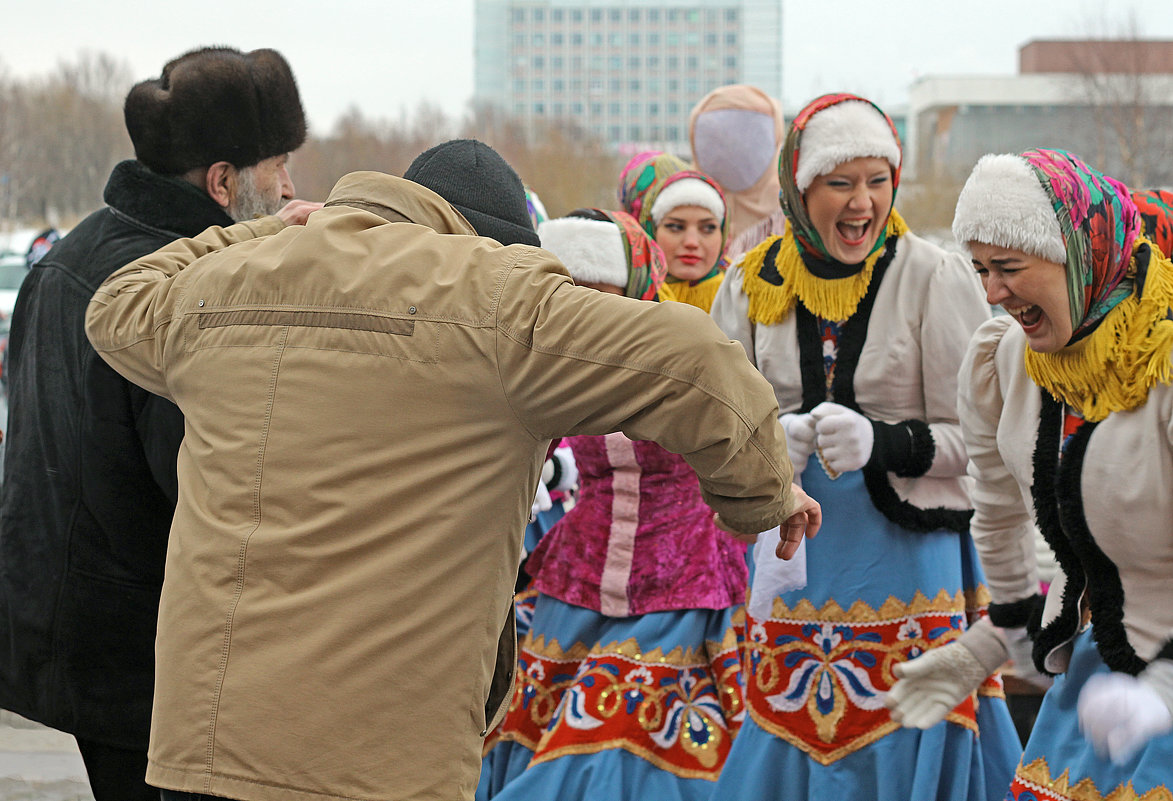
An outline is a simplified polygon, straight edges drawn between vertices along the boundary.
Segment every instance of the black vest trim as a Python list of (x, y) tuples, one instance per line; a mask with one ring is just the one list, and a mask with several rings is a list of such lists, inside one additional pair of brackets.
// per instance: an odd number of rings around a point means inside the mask
[[(876, 262), (868, 289), (853, 315), (843, 323), (838, 342), (838, 352), (831, 392), (833, 401), (862, 414), (854, 395), (854, 377), (867, 336), (870, 319), (881, 282), (895, 255), (899, 237), (890, 236), (883, 254)], [(886, 469), (878, 465), (868, 465), (862, 469), (865, 485), (874, 506), (887, 519), (908, 530), (923, 533), (944, 529), (959, 532), (967, 532), (972, 510), (955, 510), (943, 508), (921, 509), (900, 498), (890, 483)], [(801, 411), (808, 412), (826, 399), (826, 375), (823, 361), (821, 337), (816, 317), (799, 302), (795, 308), (800, 368), (802, 376), (803, 400)]]
[(1128, 641), (1123, 624), (1124, 593), (1118, 570), (1095, 542), (1085, 519), (1081, 487), (1082, 468), (1087, 447), (1098, 423), (1085, 421), (1072, 438), (1061, 461), (1059, 451), (1062, 426), (1062, 405), (1042, 389), (1042, 404), (1034, 461), (1034, 480), (1032, 491), (1037, 523), (1067, 579), (1059, 617), (1040, 631), (1033, 648), (1033, 657), (1037, 667), (1044, 672), (1043, 661), (1052, 650), (1065, 644), (1078, 632), (1081, 620), (1080, 598), (1085, 588), (1094, 622), (1093, 635), (1098, 650), (1106, 665), (1114, 671), (1137, 675), (1145, 666)]
[(990, 620), (993, 624), (1001, 628), (1026, 628), (1029, 633), (1037, 632), (1040, 624), (1045, 599), (1040, 593), (1011, 603), (989, 603), (988, 612)]
[(1173, 638), (1165, 642), (1154, 658), (1155, 659), (1164, 659), (1173, 661)]

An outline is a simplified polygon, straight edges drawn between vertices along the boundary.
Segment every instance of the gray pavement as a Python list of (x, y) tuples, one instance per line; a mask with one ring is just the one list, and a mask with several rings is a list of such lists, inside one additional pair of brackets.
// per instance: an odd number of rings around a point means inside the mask
[(0, 711), (0, 798), (4, 801), (93, 801), (82, 760), (72, 736), (40, 725), (6, 711)]

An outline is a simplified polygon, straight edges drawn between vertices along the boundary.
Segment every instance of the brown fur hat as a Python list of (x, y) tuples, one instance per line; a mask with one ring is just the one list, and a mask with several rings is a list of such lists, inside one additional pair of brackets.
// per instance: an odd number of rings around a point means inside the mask
[(239, 168), (246, 168), (264, 160), (296, 149), (306, 140), (306, 122), (296, 83), (286, 59), (273, 49), (260, 49), (245, 53), (229, 47), (210, 47), (193, 50), (167, 63), (160, 77), (140, 82), (131, 89), (124, 104), (125, 122), (139, 160), (156, 173), (174, 175), (224, 160)]

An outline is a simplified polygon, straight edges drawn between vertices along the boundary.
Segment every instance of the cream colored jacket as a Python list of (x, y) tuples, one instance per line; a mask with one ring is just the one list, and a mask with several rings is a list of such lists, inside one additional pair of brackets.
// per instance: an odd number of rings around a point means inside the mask
[[(864, 415), (872, 419), (892, 423), (913, 419), (927, 422), (936, 448), (929, 472), (913, 479), (888, 474), (890, 484), (900, 498), (921, 509), (940, 507), (958, 510), (970, 508), (965, 475), (966, 456), (956, 412), (956, 374), (972, 332), (990, 315), (973, 269), (957, 254), (950, 254), (911, 233), (903, 235), (879, 288), (854, 376), (855, 398)], [(748, 299), (742, 288), (742, 269), (736, 265), (729, 270), (710, 312), (723, 331), (742, 344), (750, 359), (770, 382), (783, 412), (798, 411), (803, 401), (795, 314), (773, 325), (753, 324), (748, 318)]]
[(176, 402), (187, 418), (178, 462), (179, 498), (169, 546), (157, 637), (157, 678), (147, 781), (162, 787), (239, 799), (470, 799), (478, 779), (481, 741), (510, 692), (515, 661), (511, 598), (524, 528), (547, 446), (554, 437), (617, 431), (686, 455), (711, 506), (741, 531), (766, 530), (796, 511), (789, 467), (771, 388), (701, 311), (679, 304), (652, 304), (574, 286), (560, 263), (542, 250), (481, 239), (452, 207), (422, 186), (376, 172), (345, 176), (306, 226), (283, 228), (276, 217), (207, 231), (129, 264), (105, 281), (87, 310), (87, 334), (102, 357), (129, 379)]
[[(1084, 517), (1093, 539), (1118, 574), (1123, 590), (1123, 628), (1129, 645), (1140, 659), (1150, 661), (1173, 633), (1173, 386), (1160, 386), (1150, 391), (1146, 404), (1132, 411), (1113, 413), (1096, 427), (1087, 445), (1079, 481)], [(975, 334), (960, 375), (960, 416), (976, 482), (974, 494), (975, 512), (971, 527), (994, 603), (1010, 603), (1038, 592), (1034, 539), (1032, 487), (1036, 480), (1033, 464), (1042, 402), (1040, 390), (1025, 372), (1025, 335), (1012, 318), (1004, 316), (989, 321)], [(1112, 570), (1072, 576), (1059, 571), (1047, 597), (1043, 626), (1055, 622), (1065, 590), (1087, 603), (1086, 589), (1089, 578), (1103, 587)], [(1064, 626), (1067, 641), (1048, 653), (1045, 666), (1054, 673), (1065, 669), (1079, 621)], [(1097, 641), (1102, 641), (1108, 630), (1108, 617), (1097, 628)]]

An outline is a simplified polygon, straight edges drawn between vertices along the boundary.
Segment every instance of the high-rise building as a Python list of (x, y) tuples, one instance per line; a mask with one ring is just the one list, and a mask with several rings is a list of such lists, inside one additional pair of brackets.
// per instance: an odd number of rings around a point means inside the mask
[(685, 154), (688, 150), (688, 115), (693, 105), (710, 90), (729, 83), (751, 83), (774, 97), (781, 97), (781, 55), (782, 21), (781, 0), (476, 0), (475, 101), (493, 105), (522, 120), (570, 121), (624, 152), (655, 147)]

